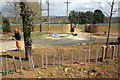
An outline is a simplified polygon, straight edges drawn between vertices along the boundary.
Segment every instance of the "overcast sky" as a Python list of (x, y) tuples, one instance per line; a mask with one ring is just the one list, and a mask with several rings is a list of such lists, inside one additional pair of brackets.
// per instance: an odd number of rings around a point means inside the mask
[[(105, 12), (106, 11), (108, 14), (110, 10), (110, 6), (106, 3), (109, 2), (113, 1), (111, 0), (67, 0), (70, 2), (69, 7), (69, 12), (73, 10), (78, 11), (93, 11), (97, 9), (101, 9), (100, 8), (99, 2), (101, 2), (101, 4)], [(50, 15), (53, 16), (66, 16), (66, 4), (64, 2), (68, 1), (66, 0), (49, 0), (50, 2)], [(0, 0), (1, 1), (0, 6), (0, 11), (1, 11), (5, 14), (7, 15), (7, 12), (4, 10), (6, 5), (4, 4), (6, 0)], [(42, 0), (42, 9), (47, 9), (46, 0)], [(47, 15), (47, 11), (43, 11), (43, 16)], [(40, 1), (38, 0), (27, 0), (30, 1)], [(118, 6), (118, 4), (116, 4), (115, 8), (119, 7)], [(117, 13), (113, 16), (118, 16), (118, 13)], [(119, 2), (119, 0), (114, 0), (117, 2)], [(9, 2), (14, 0), (8, 0)], [(18, 1), (20, 0), (15, 0)]]

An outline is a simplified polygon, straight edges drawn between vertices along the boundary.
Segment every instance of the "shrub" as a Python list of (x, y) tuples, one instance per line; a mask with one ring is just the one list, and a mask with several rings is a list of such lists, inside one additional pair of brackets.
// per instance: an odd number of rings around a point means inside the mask
[(10, 22), (8, 18), (3, 18), (2, 23), (2, 28), (3, 32), (10, 32)]

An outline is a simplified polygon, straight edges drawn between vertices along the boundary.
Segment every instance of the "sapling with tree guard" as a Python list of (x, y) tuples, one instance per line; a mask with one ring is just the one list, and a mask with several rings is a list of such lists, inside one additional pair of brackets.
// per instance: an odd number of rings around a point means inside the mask
[(53, 58), (53, 66), (55, 66), (55, 61), (56, 53), (54, 53)]
[(79, 59), (80, 53), (80, 48), (78, 48), (77, 59), (76, 57), (76, 62), (77, 64)]
[(1, 64), (0, 65), (3, 73), (4, 71), (5, 73), (4, 68), (3, 61), (1, 57), (0, 62)]
[(6, 56), (6, 73), (8, 76), (8, 60)]
[(59, 53), (58, 55), (58, 67), (60, 67), (60, 59), (61, 55)]
[(84, 62), (86, 65), (86, 49), (84, 49)]
[(42, 68), (44, 64), (44, 54), (42, 54)]
[(48, 56), (46, 52), (46, 70), (48, 67)]
[(61, 54), (62, 60), (62, 65), (64, 65), (64, 54)]
[(19, 57), (20, 65), (20, 69), (21, 73), (23, 69), (22, 65), (22, 61), (21, 57)]
[(98, 63), (98, 49), (96, 49), (96, 63)]
[(13, 57), (13, 62), (15, 70), (16, 73), (17, 71), (17, 67), (14, 55)]

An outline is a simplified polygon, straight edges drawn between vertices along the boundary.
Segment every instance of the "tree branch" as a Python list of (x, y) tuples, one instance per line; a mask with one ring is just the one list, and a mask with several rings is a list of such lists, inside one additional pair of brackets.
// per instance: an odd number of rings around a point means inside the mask
[(112, 7), (111, 3), (109, 2), (106, 3), (108, 4)]
[(120, 10), (120, 8), (118, 8), (118, 9), (114, 10), (112, 14), (114, 14), (119, 10)]
[(7, 2), (10, 6), (14, 8), (14, 6), (9, 2)]
[(102, 10), (107, 16), (108, 18), (109, 16), (109, 14), (107, 12), (106, 13), (102, 7), (101, 3), (99, 2), (100, 7)]

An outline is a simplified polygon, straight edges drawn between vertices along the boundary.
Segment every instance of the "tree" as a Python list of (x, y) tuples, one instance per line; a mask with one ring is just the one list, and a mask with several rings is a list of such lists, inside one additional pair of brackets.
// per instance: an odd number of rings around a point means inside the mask
[(10, 23), (9, 19), (5, 17), (4, 19), (3, 17), (2, 24), (2, 28), (3, 32), (10, 32)]
[(71, 11), (68, 18), (70, 22), (71, 23), (78, 24), (79, 22), (79, 13), (75, 11)]
[(82, 24), (89, 23), (93, 23), (93, 16), (94, 18), (93, 12), (89, 11), (85, 12), (82, 12), (78, 11), (80, 12), (75, 11), (71, 11), (69, 15), (69, 20), (71, 23), (78, 24)]
[(94, 16), (93, 12), (89, 11), (85, 12), (85, 23), (91, 23), (89, 24), (93, 23), (93, 20)]
[(84, 24), (86, 21), (85, 17), (85, 13), (83, 12), (79, 12), (79, 24)]
[(28, 61), (29, 57), (30, 56), (31, 56), (32, 47), (32, 43), (31, 32), (32, 20), (33, 22), (32, 16), (34, 16), (33, 11), (31, 11), (27, 5), (27, 3), (25, 2), (20, 2), (21, 13), (20, 14), (22, 18), (23, 27), (24, 39), (25, 48), (26, 58)]
[(104, 21), (104, 15), (102, 11), (97, 9), (97, 10), (94, 11), (94, 24), (99, 23), (103, 23)]

